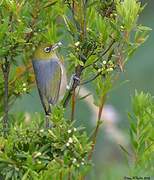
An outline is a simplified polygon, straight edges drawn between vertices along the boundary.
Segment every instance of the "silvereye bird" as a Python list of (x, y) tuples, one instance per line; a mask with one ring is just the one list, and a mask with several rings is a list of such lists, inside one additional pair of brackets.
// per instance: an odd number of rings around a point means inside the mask
[(37, 48), (34, 54), (32, 61), (36, 81), (38, 90), (40, 96), (41, 102), (45, 111), (46, 117), (46, 127), (50, 126), (49, 125), (49, 123), (48, 116), (50, 115), (51, 111), (51, 107), (56, 104), (60, 96), (64, 94), (66, 87), (67, 82), (65, 69), (62, 63), (58, 57), (55, 51), (60, 45), (61, 47), (61, 43), (59, 41), (59, 43), (52, 45), (46, 46), (48, 45), (42, 45)]

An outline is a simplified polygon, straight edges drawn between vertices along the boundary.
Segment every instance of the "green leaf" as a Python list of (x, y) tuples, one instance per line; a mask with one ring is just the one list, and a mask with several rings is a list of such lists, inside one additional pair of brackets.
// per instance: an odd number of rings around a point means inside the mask
[(138, 123), (135, 121), (137, 121), (129, 112), (128, 114), (128, 118), (130, 125), (130, 129), (131, 127), (130, 131), (131, 129), (135, 135), (137, 131), (136, 125)]
[(28, 179), (29, 171), (28, 169), (26, 173), (25, 171), (24, 177), (23, 175), (22, 180), (27, 180)]
[(138, 29), (142, 31), (149, 31), (153, 30), (149, 27), (141, 25), (137, 26)]
[(72, 21), (68, 19), (66, 15), (65, 17), (63, 14), (63, 18), (68, 31), (70, 32), (70, 34), (74, 36), (74, 34), (78, 33), (77, 32), (76, 28), (72, 22), (70, 22)]
[(120, 148), (124, 151), (122, 152), (125, 152), (127, 155), (132, 156), (123, 146), (119, 144)]
[(5, 180), (10, 180), (8, 179), (13, 178), (14, 170), (12, 169), (10, 169), (6, 174)]
[(116, 7), (117, 13), (120, 18), (118, 19), (122, 22), (121, 23), (128, 32), (129, 32), (135, 27), (138, 17), (139, 12), (140, 14), (141, 7), (141, 3), (135, 0), (126, 0), (122, 1), (116, 0)]
[(44, 6), (43, 8), (48, 8), (56, 4), (58, 1), (53, 1), (55, 2), (47, 2)]

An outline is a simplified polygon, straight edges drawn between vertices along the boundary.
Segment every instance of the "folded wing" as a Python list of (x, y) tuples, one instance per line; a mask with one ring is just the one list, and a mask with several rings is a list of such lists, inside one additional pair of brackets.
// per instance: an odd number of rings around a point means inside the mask
[(35, 74), (36, 80), (37, 85), (38, 89), (42, 104), (47, 115), (48, 114), (50, 113), (50, 105), (54, 105), (58, 101), (60, 88), (61, 82), (61, 67), (58, 62), (58, 59), (54, 58), (56, 59), (44, 60), (46, 61), (40, 60), (33, 60), (33, 66)]

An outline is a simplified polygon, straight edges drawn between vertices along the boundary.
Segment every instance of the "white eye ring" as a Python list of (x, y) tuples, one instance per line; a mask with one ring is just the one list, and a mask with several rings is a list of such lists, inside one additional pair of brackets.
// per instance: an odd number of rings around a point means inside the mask
[(44, 52), (49, 53), (51, 51), (51, 47), (45, 47), (44, 50)]

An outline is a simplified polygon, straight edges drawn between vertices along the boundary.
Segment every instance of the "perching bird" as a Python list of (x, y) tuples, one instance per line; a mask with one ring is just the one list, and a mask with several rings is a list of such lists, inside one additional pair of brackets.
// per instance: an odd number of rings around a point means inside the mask
[(48, 118), (51, 112), (51, 107), (56, 104), (60, 96), (64, 94), (66, 87), (67, 84), (66, 75), (65, 69), (62, 63), (58, 57), (55, 51), (61, 45), (60, 41), (59, 43), (52, 45), (46, 46), (48, 45), (42, 45), (38, 47), (34, 54), (32, 61), (36, 81), (38, 90), (40, 96), (41, 102), (45, 111), (46, 117), (46, 127), (50, 126), (49, 125)]

